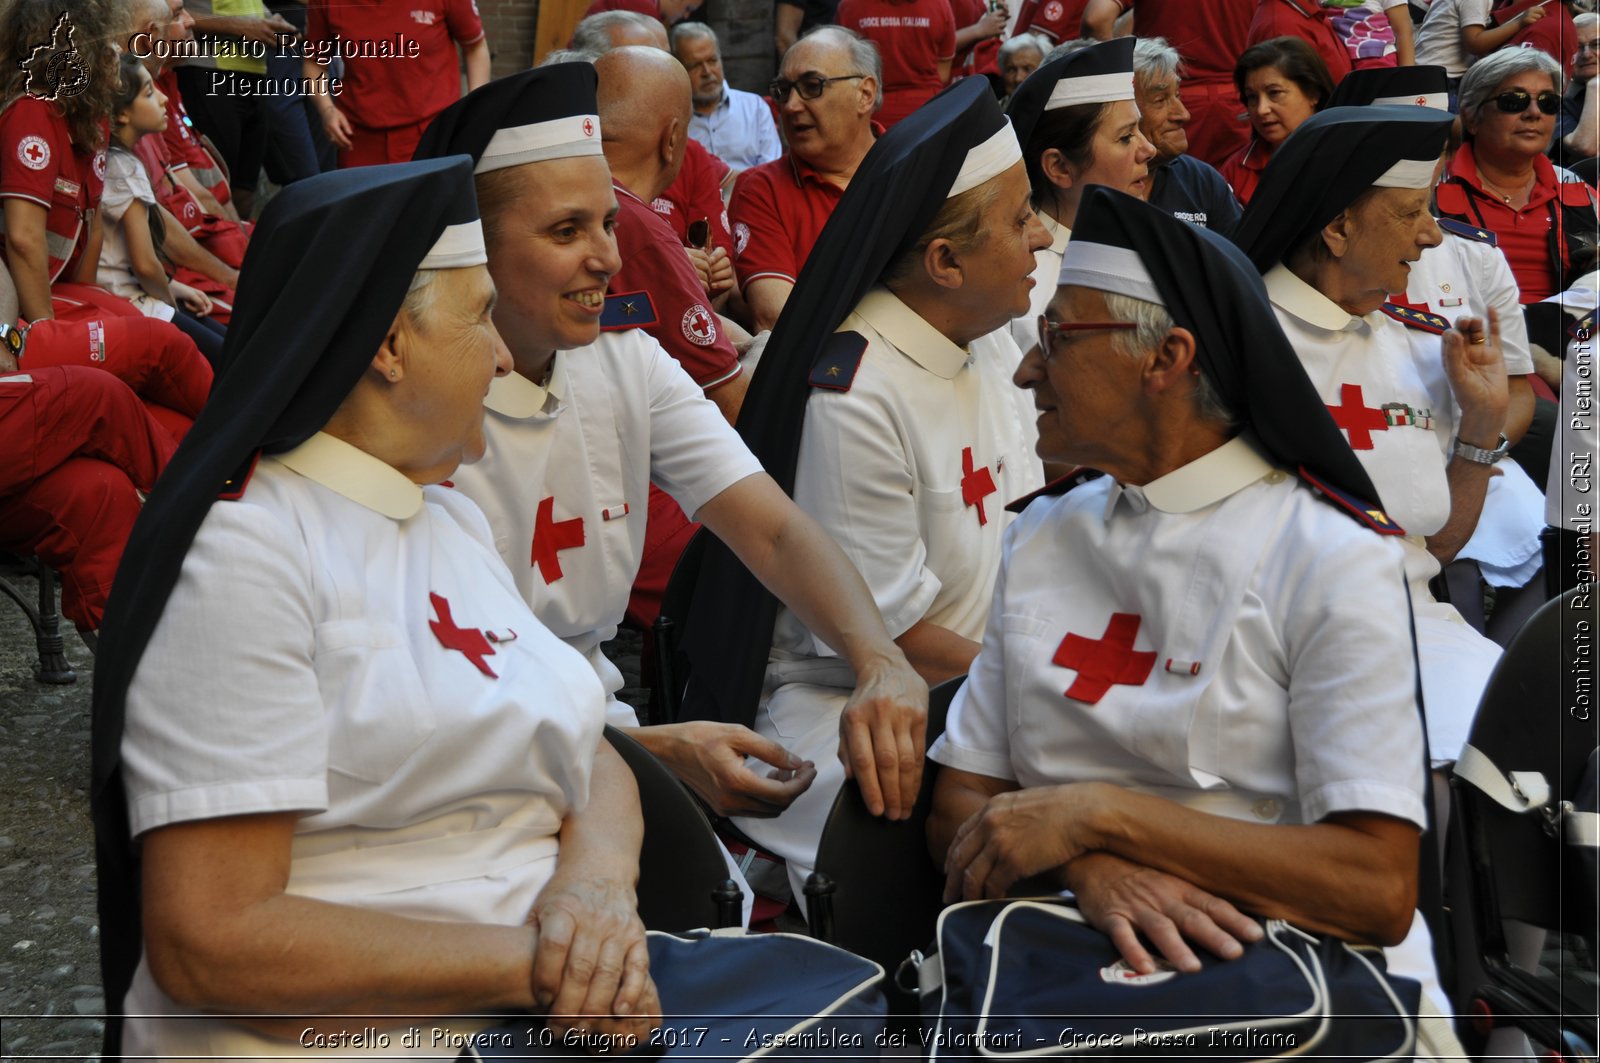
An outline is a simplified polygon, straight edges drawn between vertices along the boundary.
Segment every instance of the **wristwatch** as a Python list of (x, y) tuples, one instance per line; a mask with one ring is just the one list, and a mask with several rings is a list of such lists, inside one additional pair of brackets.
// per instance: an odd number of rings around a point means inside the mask
[(26, 343), (26, 330), (7, 323), (0, 322), (0, 348), (7, 352), (20, 363)]
[(1453, 442), (1453, 453), (1468, 461), (1487, 466), (1491, 466), (1499, 462), (1508, 452), (1510, 445), (1506, 437), (1502, 433), (1498, 438), (1498, 445), (1493, 449), (1485, 449), (1466, 443), (1457, 436)]

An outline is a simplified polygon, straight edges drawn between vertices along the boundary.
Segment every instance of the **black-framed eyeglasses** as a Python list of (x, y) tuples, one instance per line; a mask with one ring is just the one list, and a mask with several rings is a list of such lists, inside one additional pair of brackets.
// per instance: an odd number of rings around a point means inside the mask
[(1042, 357), (1048, 358), (1052, 352), (1055, 337), (1062, 333), (1097, 331), (1105, 330), (1118, 331), (1134, 330), (1139, 327), (1137, 323), (1127, 322), (1051, 322), (1046, 315), (1040, 314), (1037, 320), (1039, 347)]
[(1561, 107), (1561, 96), (1553, 90), (1540, 91), (1535, 97), (1524, 89), (1513, 89), (1499, 94), (1492, 99), (1501, 112), (1509, 114), (1519, 114), (1526, 110), (1530, 102), (1536, 102), (1539, 110), (1546, 115), (1556, 115)]
[(839, 81), (860, 79), (869, 76), (864, 74), (856, 74), (827, 77), (817, 74), (806, 74), (792, 81), (781, 78), (775, 79), (769, 84), (769, 92), (776, 103), (782, 105), (786, 103), (792, 91), (798, 90), (801, 100), (814, 100), (821, 96), (829, 84)]

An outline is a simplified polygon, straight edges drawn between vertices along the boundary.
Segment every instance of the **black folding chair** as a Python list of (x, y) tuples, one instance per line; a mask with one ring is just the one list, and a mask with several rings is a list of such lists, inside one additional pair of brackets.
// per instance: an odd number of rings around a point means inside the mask
[(644, 825), (638, 892), (640, 916), (647, 929), (674, 932), (705, 927), (739, 926), (741, 919), (742, 891), (730, 877), (722, 849), (701, 806), (677, 778), (645, 748), (621, 730), (608, 726), (604, 735), (633, 772), (640, 795)]
[[(806, 884), (808, 917), (812, 935), (878, 962), (891, 976), (888, 989), (892, 1013), (915, 1013), (918, 1002), (893, 984), (893, 974), (912, 950), (926, 947), (933, 939), (937, 917), (943, 906), (944, 875), (927, 852), (926, 830), (938, 765), (928, 760), (912, 814), (907, 820), (890, 821), (869, 813), (854, 782), (842, 786), (821, 834), (814, 871)], [(930, 690), (927, 741), (929, 747), (942, 732), (953, 696), (965, 680), (964, 675), (942, 683)]]
[[(1454, 947), (1456, 1004), (1472, 1018), (1463, 1032), (1470, 1051), (1481, 1051), (1483, 1038), (1496, 1026), (1515, 1026), (1546, 1051), (1570, 1058), (1593, 1054), (1596, 1041), (1596, 993), (1593, 970), (1596, 896), (1583, 882), (1581, 863), (1570, 855), (1564, 836), (1564, 814), (1569, 812), (1600, 734), (1594, 703), (1595, 615), (1589, 594), (1573, 591), (1545, 604), (1516, 636), (1490, 678), (1454, 778), (1445, 885)], [(1586, 980), (1571, 968), (1544, 975), (1517, 965), (1511, 957), (1503, 924), (1509, 919), (1577, 939), (1591, 969)]]
[(652, 627), (651, 635), (654, 664), (647, 723), (658, 724), (676, 722), (683, 691), (688, 678), (687, 665), (678, 649), (682, 639), (682, 627), (688, 615), (690, 602), (710, 532), (701, 529), (692, 536), (674, 567), (663, 594), (660, 612)]
[[(38, 682), (50, 684), (70, 684), (75, 682), (76, 676), (65, 655), (63, 637), (60, 631), (60, 616), (56, 602), (56, 578), (52, 570), (35, 557), (0, 556), (0, 591), (11, 598), (25, 613), (34, 632), (39, 660), (34, 665), (34, 677)], [(37, 596), (27, 595), (17, 581), (22, 579), (33, 579), (37, 584)]]

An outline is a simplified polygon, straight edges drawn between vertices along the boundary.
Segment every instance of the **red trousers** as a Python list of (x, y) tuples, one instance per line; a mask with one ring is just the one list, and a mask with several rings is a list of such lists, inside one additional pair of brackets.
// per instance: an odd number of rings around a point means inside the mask
[(214, 371), (190, 338), (172, 324), (144, 316), (124, 300), (118, 300), (134, 313), (130, 316), (105, 316), (89, 311), (76, 312), (72, 318), (36, 322), (29, 328), (21, 369), (30, 370), (58, 366), (80, 366), (106, 371), (124, 382), (146, 403), (152, 416), (179, 440), (185, 435), (209, 394)]
[(0, 466), (0, 549), (37, 555), (62, 576), (62, 612), (81, 629), (97, 630), (129, 532), (141, 509), (137, 491), (148, 492), (176, 448), (171, 435), (152, 419), (136, 395), (113, 375), (93, 369), (65, 365), (0, 376), (0, 450), (7, 458)]

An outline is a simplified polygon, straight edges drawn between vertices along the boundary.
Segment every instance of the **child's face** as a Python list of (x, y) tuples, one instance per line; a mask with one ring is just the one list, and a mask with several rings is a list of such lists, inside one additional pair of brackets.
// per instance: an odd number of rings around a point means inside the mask
[(167, 127), (166, 98), (155, 85), (147, 72), (141, 71), (141, 85), (132, 102), (123, 113), (126, 124), (136, 136), (163, 131)]

